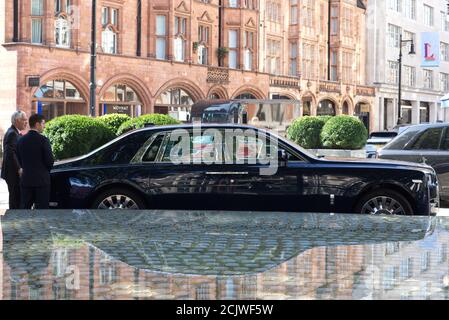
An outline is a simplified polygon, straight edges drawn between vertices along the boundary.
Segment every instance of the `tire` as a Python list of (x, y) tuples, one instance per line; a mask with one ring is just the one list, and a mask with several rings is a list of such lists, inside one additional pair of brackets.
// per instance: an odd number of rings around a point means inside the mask
[(124, 188), (112, 188), (101, 193), (96, 197), (92, 203), (92, 209), (99, 210), (115, 209), (117, 210), (121, 209), (134, 210), (142, 210), (146, 208), (145, 203), (141, 196), (134, 192)]
[(355, 213), (365, 214), (380, 215), (414, 215), (413, 210), (411, 205), (407, 199), (402, 195), (395, 191), (387, 189), (378, 189), (367, 194), (362, 197), (357, 204), (355, 208)]

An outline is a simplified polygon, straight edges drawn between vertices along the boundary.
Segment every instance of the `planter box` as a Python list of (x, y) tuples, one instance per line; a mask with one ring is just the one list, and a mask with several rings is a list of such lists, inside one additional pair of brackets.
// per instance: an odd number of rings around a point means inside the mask
[(348, 150), (328, 149), (308, 149), (310, 152), (318, 156), (332, 157), (347, 158), (366, 158), (366, 151), (365, 149), (355, 150)]

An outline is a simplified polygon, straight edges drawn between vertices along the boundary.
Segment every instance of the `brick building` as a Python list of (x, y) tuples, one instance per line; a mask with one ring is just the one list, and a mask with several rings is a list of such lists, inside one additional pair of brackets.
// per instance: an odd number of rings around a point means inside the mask
[[(374, 89), (365, 85), (365, 4), (360, 0), (303, 1), (211, 0), (98, 0), (97, 5), (97, 67), (96, 114), (122, 112), (133, 116), (145, 113), (169, 113), (184, 120), (191, 104), (204, 98), (235, 98), (239, 97), (263, 99), (279, 97), (302, 100), (305, 114), (355, 114), (361, 116), (372, 130), (375, 123), (372, 112)], [(40, 112), (48, 118), (71, 113), (89, 114), (91, 1), (69, 0), (0, 0), (0, 136), (9, 125), (9, 117), (17, 105), (29, 113)]]

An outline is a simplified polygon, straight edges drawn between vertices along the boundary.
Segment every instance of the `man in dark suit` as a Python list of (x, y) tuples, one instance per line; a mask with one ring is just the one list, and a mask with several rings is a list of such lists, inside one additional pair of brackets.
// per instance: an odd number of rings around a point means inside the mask
[(17, 153), (16, 149), (18, 140), (20, 136), (20, 131), (25, 130), (26, 128), (28, 119), (25, 113), (21, 111), (17, 111), (12, 114), (11, 120), (12, 126), (7, 131), (4, 137), (3, 144), (3, 157), (1, 173), (1, 177), (7, 182), (9, 194), (9, 209), (20, 209), (20, 170), (21, 168), (17, 157)]
[(23, 171), (20, 179), (21, 191), (21, 209), (31, 209), (34, 203), (36, 209), (49, 209), (50, 187), (50, 172), (54, 164), (54, 160), (49, 139), (42, 134), (45, 127), (45, 120), (43, 116), (38, 114), (33, 114), (29, 119), (30, 131), (24, 136), (20, 138), (17, 144), (17, 153), (19, 162)]

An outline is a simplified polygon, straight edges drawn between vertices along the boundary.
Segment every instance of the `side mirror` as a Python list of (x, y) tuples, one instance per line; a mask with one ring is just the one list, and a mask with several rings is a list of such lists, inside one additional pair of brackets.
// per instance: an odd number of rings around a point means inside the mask
[(280, 166), (282, 167), (287, 165), (288, 161), (288, 155), (286, 151), (282, 149), (280, 150), (278, 150), (278, 161)]

